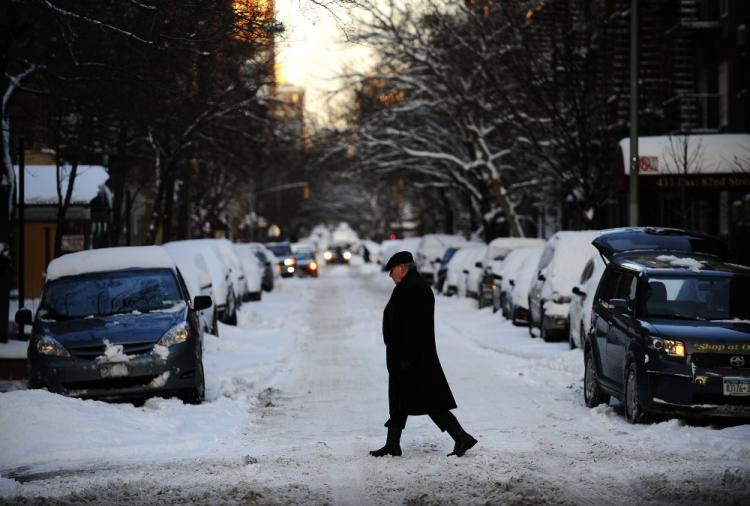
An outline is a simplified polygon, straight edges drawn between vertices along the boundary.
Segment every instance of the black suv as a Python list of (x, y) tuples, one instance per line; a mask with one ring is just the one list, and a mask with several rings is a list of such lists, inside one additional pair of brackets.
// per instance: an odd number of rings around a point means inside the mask
[(750, 267), (729, 263), (726, 245), (708, 236), (672, 229), (644, 229), (632, 228), (606, 232), (592, 242), (608, 263), (596, 292), (593, 305), (591, 330), (584, 343), (584, 396), (586, 405), (592, 407), (616, 397), (624, 403), (627, 417), (631, 423), (646, 422), (652, 414), (730, 416), (748, 417), (750, 413)]

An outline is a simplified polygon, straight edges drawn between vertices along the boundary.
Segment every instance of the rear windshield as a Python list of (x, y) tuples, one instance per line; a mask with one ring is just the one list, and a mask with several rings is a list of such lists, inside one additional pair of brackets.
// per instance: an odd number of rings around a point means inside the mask
[(62, 278), (52, 281), (46, 285), (38, 316), (45, 319), (71, 319), (89, 316), (100, 316), (171, 309), (184, 304), (176, 279), (172, 271), (168, 269), (145, 269), (89, 274)]
[(648, 282), (644, 308), (646, 316), (680, 319), (709, 320), (750, 320), (750, 277), (745, 276), (721, 277), (679, 276), (652, 277)]
[(267, 248), (272, 251), (273, 254), (278, 257), (291, 256), (292, 252), (289, 245), (267, 245)]
[(663, 235), (637, 232), (622, 232), (602, 235), (593, 242), (603, 245), (605, 249), (613, 253), (628, 251), (645, 250), (679, 251), (684, 252), (694, 252), (714, 255), (724, 258), (728, 258), (728, 251), (726, 247), (721, 241), (706, 237), (683, 235)]

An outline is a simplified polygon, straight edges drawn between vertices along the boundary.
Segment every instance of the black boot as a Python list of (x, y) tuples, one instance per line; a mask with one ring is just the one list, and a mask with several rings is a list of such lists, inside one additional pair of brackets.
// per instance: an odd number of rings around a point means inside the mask
[(454, 440), (455, 443), (453, 452), (452, 452), (446, 456), (454, 455), (458, 457), (462, 456), (478, 442), (474, 437), (465, 432), (456, 418), (452, 416), (452, 419), (446, 428), (447, 431)]
[(400, 447), (400, 440), (402, 428), (388, 427), (387, 438), (385, 446), (377, 450), (370, 451), (370, 455), (377, 457), (381, 457), (386, 455), (397, 456), (402, 456), (402, 451)]

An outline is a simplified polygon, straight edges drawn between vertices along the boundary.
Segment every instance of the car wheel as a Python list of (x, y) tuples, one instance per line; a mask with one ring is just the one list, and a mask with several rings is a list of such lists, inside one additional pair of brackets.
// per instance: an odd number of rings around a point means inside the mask
[(540, 335), (544, 342), (550, 342), (554, 339), (550, 336), (548, 331), (545, 326), (544, 321), (544, 313), (540, 311)]
[(212, 328), (211, 333), (216, 336), (220, 335), (219, 334), (219, 331), (217, 315), (217, 311), (214, 311), (212, 321)]
[(573, 337), (572, 331), (573, 325), (569, 323), (569, 332), (568, 339), (569, 349), (575, 349), (577, 346)]
[(625, 388), (625, 397), (624, 401), (627, 420), (633, 424), (648, 423), (650, 419), (649, 413), (641, 405), (638, 393), (639, 387), (636, 365), (631, 362), (628, 370)]
[(253, 292), (249, 293), (249, 300), (252, 301), (260, 301), (262, 297), (262, 291), (257, 291), (259, 292)]
[(205, 382), (204, 371), (202, 361), (202, 354), (197, 358), (196, 377), (196, 384), (194, 388), (187, 391), (182, 397), (183, 401), (188, 404), (200, 405), (203, 402), (205, 394)]
[(593, 358), (591, 355), (591, 351), (587, 351), (585, 355), (584, 388), (584, 400), (587, 407), (592, 408), (601, 404), (606, 404), (609, 402), (610, 396), (602, 391), (598, 381), (598, 376), (593, 362)]

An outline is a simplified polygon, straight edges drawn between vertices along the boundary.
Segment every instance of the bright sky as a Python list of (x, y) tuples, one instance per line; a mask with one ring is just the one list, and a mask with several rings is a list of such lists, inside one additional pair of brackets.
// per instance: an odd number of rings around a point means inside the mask
[[(277, 41), (277, 63), (280, 67), (279, 78), (287, 84), (305, 87), (305, 110), (307, 127), (316, 124), (330, 124), (329, 109), (336, 101), (331, 102), (331, 93), (342, 88), (343, 82), (337, 78), (349, 68), (364, 70), (371, 60), (370, 52), (363, 47), (346, 42), (342, 26), (350, 27), (352, 19), (344, 9), (332, 5), (335, 15), (323, 8), (315, 5), (309, 0), (276, 0), (277, 18), (284, 24), (286, 31)], [(337, 101), (346, 100), (340, 96)]]

